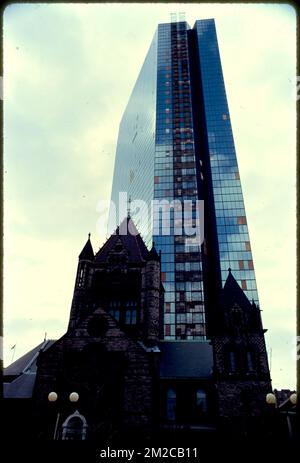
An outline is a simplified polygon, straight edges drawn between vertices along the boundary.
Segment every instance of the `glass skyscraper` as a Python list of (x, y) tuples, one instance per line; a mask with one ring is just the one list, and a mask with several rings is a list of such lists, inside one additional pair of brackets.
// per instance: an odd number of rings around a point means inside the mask
[[(160, 24), (156, 32), (120, 123), (111, 199), (116, 205), (120, 223), (123, 217), (119, 209), (119, 192), (125, 192), (133, 205), (136, 200), (142, 200), (144, 205), (135, 217), (134, 208), (130, 211), (138, 229), (149, 247), (154, 243), (157, 250), (161, 251), (162, 280), (165, 290), (164, 317), (164, 339), (200, 340), (209, 335), (213, 310), (217, 302), (219, 291), (227, 277), (229, 268), (249, 299), (258, 302), (254, 270), (241, 186), (222, 71), (214, 19), (196, 21), (193, 30), (183, 21)], [(202, 243), (192, 240), (182, 227), (182, 219), (192, 227), (196, 226), (197, 200), (204, 200), (204, 239)], [(162, 213), (150, 217), (150, 205), (152, 200), (174, 201), (170, 214), (168, 231)], [(183, 215), (179, 205), (187, 200)], [(123, 216), (128, 212), (123, 207)]]

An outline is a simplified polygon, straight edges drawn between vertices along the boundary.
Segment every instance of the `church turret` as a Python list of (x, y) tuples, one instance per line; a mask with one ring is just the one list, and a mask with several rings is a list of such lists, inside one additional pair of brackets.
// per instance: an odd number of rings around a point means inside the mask
[(214, 321), (216, 326), (212, 338), (212, 342), (214, 354), (214, 374), (216, 387), (218, 392), (219, 410), (220, 418), (225, 421), (225, 427), (232, 426), (239, 428), (238, 418), (244, 414), (259, 417), (262, 413), (265, 402), (266, 393), (271, 390), (271, 381), (264, 335), (265, 331), (262, 326), (259, 307), (253, 302), (251, 303), (233, 276), (231, 269), (229, 269), (228, 277), (220, 294), (219, 301), (214, 313)]
[(158, 254), (154, 245), (154, 243), (146, 258), (147, 261), (155, 261), (160, 262), (160, 255), (158, 255)]
[(145, 284), (144, 301), (144, 335), (145, 339), (149, 344), (158, 342), (160, 332), (159, 327), (160, 314), (161, 292), (160, 267), (160, 257), (153, 245), (146, 258), (147, 263), (146, 263), (144, 283)]
[(78, 259), (79, 259), (78, 264), (75, 285), (74, 292), (71, 309), (69, 324), (69, 329), (73, 327), (81, 316), (81, 312), (86, 308), (87, 302), (87, 291), (90, 282), (91, 264), (94, 260), (94, 254), (92, 246), (90, 239), (90, 234), (89, 232), (87, 242), (80, 253)]
[(88, 239), (80, 254), (79, 255), (79, 261), (83, 260), (87, 260), (90, 261), (94, 260), (94, 254), (90, 239), (91, 234), (89, 232), (88, 237)]
[(85, 288), (88, 282), (88, 277), (90, 265), (90, 263), (94, 261), (94, 254), (90, 239), (90, 232), (88, 235), (88, 239), (80, 254), (79, 255), (78, 259), (79, 259), (77, 271), (76, 283), (76, 287), (79, 288)]

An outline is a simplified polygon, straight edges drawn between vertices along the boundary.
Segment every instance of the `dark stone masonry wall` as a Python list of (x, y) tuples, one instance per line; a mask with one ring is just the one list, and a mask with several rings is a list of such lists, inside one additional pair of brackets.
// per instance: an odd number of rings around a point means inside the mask
[[(38, 374), (34, 393), (35, 411), (38, 423), (39, 435), (47, 439), (51, 437), (51, 431), (47, 426), (47, 419), (52, 408), (58, 407), (60, 412), (60, 425), (71, 411), (76, 409), (85, 416), (89, 424), (89, 432), (96, 435), (101, 432), (102, 439), (104, 430), (107, 435), (110, 431), (112, 436), (106, 435), (108, 439), (127, 428), (145, 428), (145, 432), (149, 432), (156, 415), (156, 411), (153, 402), (153, 393), (158, 375), (155, 371), (155, 353), (145, 351), (143, 347), (126, 335), (118, 326), (117, 322), (102, 309), (98, 309), (88, 317), (76, 328), (72, 330), (59, 340), (47, 351), (41, 354), (38, 363)], [(94, 319), (101, 320), (103, 333), (98, 336), (90, 336), (89, 331)], [(48, 403), (47, 398), (50, 391), (56, 391), (63, 401), (57, 404)], [(79, 392), (80, 398), (78, 404), (68, 403), (68, 394), (73, 391)]]

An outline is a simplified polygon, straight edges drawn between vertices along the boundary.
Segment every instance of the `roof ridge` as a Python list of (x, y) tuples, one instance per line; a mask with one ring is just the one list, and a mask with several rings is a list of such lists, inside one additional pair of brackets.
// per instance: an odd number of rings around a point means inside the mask
[(95, 257), (97, 256), (99, 252), (105, 249), (105, 248), (108, 244), (111, 238), (115, 236), (119, 236), (121, 235), (117, 235), (116, 232), (117, 228), (106, 240), (103, 244), (98, 250), (96, 253)]
[[(139, 254), (141, 259), (144, 260), (143, 256), (142, 256), (140, 247), (138, 243), (137, 236), (138, 235), (134, 235), (134, 237), (136, 244), (137, 245)], [(135, 225), (136, 231), (137, 229), (139, 236), (140, 234), (136, 226)], [(128, 220), (132, 220), (131, 218)]]

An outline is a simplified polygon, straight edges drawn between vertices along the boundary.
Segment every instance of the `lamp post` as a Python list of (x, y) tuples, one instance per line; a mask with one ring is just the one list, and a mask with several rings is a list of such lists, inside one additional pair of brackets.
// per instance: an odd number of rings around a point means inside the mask
[[(55, 391), (51, 391), (48, 395), (48, 401), (51, 403), (55, 403), (58, 399), (58, 395)], [(78, 402), (79, 398), (79, 394), (76, 392), (71, 392), (69, 395), (69, 400), (71, 403), (75, 403)], [(53, 440), (56, 440), (57, 438), (57, 432), (60, 416), (60, 411), (58, 411), (57, 414), (54, 431), (53, 436)]]
[(266, 401), (268, 405), (275, 405), (276, 407), (277, 401), (275, 394), (271, 393), (268, 393), (266, 396)]
[[(266, 396), (266, 403), (271, 406), (274, 406), (275, 409), (279, 409), (279, 406), (277, 404), (277, 399), (274, 393), (268, 393)], [(286, 416), (288, 431), (289, 438), (293, 438), (293, 431), (291, 422), (288, 410), (286, 412)], [(292, 393), (289, 398), (289, 400), (294, 407), (297, 403), (297, 393)], [(280, 410), (279, 411), (279, 413), (283, 413)]]

